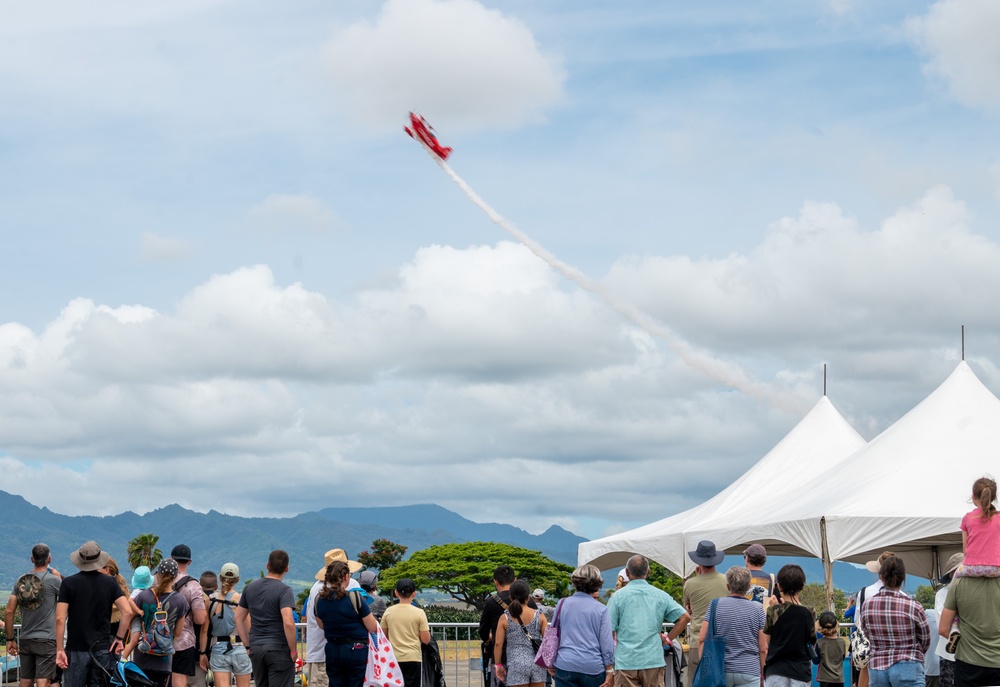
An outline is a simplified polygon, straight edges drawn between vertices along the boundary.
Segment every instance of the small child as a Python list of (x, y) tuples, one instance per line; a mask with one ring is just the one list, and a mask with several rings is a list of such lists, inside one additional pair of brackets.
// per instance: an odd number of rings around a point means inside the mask
[(839, 634), (839, 626), (836, 616), (831, 611), (824, 611), (819, 617), (819, 624), (822, 638), (817, 641), (816, 649), (820, 660), (818, 667), (816, 679), (820, 687), (842, 687), (844, 683), (843, 665), (846, 655), (846, 644)]
[[(996, 517), (998, 512), (994, 503), (997, 497), (997, 486), (995, 480), (988, 477), (981, 477), (974, 482), (972, 489), (972, 503), (977, 507), (965, 515), (961, 522), (964, 557), (963, 565), (954, 572), (954, 578), (967, 577), (982, 577), (991, 578), (1000, 577), (1000, 517)], [(947, 653), (955, 653), (960, 636), (959, 619), (955, 618), (946, 648)]]

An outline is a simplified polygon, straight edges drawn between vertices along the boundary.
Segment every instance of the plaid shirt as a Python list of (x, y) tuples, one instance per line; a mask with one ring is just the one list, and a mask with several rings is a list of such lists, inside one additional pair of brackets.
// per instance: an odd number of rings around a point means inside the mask
[(861, 622), (861, 627), (871, 643), (871, 652), (868, 667), (875, 670), (885, 670), (897, 662), (908, 660), (922, 662), (930, 643), (930, 628), (921, 605), (898, 590), (883, 589), (865, 602)]

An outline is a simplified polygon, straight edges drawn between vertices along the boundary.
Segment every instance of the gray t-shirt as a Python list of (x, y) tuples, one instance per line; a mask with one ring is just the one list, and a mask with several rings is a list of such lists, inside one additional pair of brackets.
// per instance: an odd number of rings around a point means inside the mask
[(28, 610), (19, 604), (21, 615), (21, 629), (19, 635), (19, 639), (38, 639), (55, 640), (55, 607), (57, 602), (61, 580), (56, 576), (46, 571), (42, 573), (33, 573), (41, 579), (45, 594), (43, 603), (38, 609)]
[(291, 588), (279, 579), (265, 577), (251, 581), (242, 594), (239, 603), (240, 607), (248, 609), (251, 618), (249, 638), (250, 646), (254, 648), (266, 645), (276, 645), (287, 646), (281, 610), (285, 608), (294, 608), (294, 596)]

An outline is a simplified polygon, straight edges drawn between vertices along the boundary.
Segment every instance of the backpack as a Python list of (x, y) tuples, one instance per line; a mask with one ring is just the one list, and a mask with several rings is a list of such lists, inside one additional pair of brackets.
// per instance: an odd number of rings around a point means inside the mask
[[(210, 627), (210, 635), (215, 638), (234, 635), (235, 630), (235, 617), (234, 608), (239, 604), (227, 598), (225, 599), (212, 596), (209, 599), (209, 606), (208, 610)], [(214, 610), (217, 605), (219, 606), (218, 614), (214, 614)], [(230, 592), (230, 597), (236, 592)]]
[[(152, 592), (157, 602), (157, 608), (148, 627), (143, 622), (138, 648), (140, 652), (155, 656), (169, 656), (174, 654), (173, 633), (167, 623), (168, 613), (162, 607), (162, 601)], [(169, 599), (175, 592), (171, 592), (163, 600)]]
[(14, 593), (20, 605), (26, 610), (35, 610), (39, 608), (43, 605), (45, 598), (45, 588), (42, 579), (49, 573), (46, 571), (40, 579), (35, 573), (31, 572), (22, 575), (17, 581), (14, 588)]

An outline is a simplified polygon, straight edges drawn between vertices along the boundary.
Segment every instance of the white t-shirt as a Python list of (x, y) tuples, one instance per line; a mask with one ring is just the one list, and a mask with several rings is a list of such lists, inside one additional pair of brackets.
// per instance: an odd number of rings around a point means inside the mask
[[(950, 584), (943, 587), (936, 592), (935, 599), (934, 610), (936, 614), (937, 621), (939, 621), (941, 614), (944, 609), (944, 604)], [(939, 641), (933, 650), (940, 659), (951, 661), (955, 661), (955, 654), (951, 654), (946, 651), (947, 642), (943, 641)], [(932, 642), (932, 646), (935, 637), (939, 638), (938, 629), (938, 623), (936, 622), (931, 626)]]
[(864, 602), (866, 605), (868, 601), (884, 587), (883, 583), (880, 579), (871, 585), (870, 585), (860, 592), (856, 598), (857, 607), (855, 612), (854, 621), (856, 627), (860, 627), (863, 609), (862, 604), (862, 591), (864, 595)]

